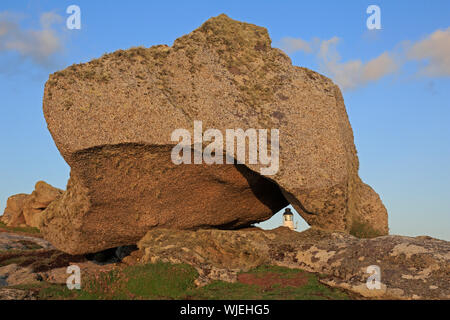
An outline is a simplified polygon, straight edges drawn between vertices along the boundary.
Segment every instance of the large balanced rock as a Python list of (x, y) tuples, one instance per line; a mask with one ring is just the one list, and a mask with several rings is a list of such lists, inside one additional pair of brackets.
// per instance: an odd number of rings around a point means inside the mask
[[(309, 224), (327, 229), (344, 231), (361, 230), (374, 235), (388, 234), (387, 213), (377, 194), (358, 177), (358, 162), (351, 129), (340, 90), (330, 79), (307, 69), (293, 66), (289, 57), (280, 50), (271, 47), (271, 40), (265, 28), (232, 20), (224, 14), (206, 21), (200, 28), (176, 40), (171, 48), (165, 45), (117, 51), (87, 63), (75, 65), (51, 75), (45, 86), (43, 109), (48, 126), (56, 145), (71, 168), (71, 174), (66, 193), (57, 201), (53, 202), (45, 212), (41, 227), (46, 238), (59, 248), (70, 253), (94, 252), (111, 247), (135, 243), (149, 229), (155, 226), (182, 229), (209, 227), (231, 229), (245, 226), (267, 219), (290, 202)], [(238, 165), (222, 164), (174, 164), (171, 159), (172, 148), (179, 142), (171, 140), (174, 129), (185, 128), (192, 134), (195, 121), (202, 121), (203, 129), (214, 128), (225, 135), (226, 129), (279, 129), (279, 168), (268, 177), (260, 175), (267, 164), (246, 162)], [(221, 156), (226, 150), (225, 146), (214, 151)], [(276, 144), (268, 143), (276, 156)]]
[[(334, 287), (346, 289), (365, 297), (397, 299), (450, 299), (450, 242), (426, 237), (383, 236), (371, 239), (360, 239), (342, 232), (331, 232), (313, 228), (300, 233), (281, 227), (275, 230), (265, 231), (256, 228), (239, 230), (184, 230), (154, 229), (150, 231), (139, 241), (138, 246), (141, 251), (140, 263), (157, 262), (188, 263), (197, 269), (200, 276), (196, 283), (204, 284), (212, 280), (236, 281), (238, 273), (262, 265), (275, 265), (300, 269), (321, 274), (320, 281)], [(379, 287), (374, 280), (368, 282), (370, 276), (378, 275)]]

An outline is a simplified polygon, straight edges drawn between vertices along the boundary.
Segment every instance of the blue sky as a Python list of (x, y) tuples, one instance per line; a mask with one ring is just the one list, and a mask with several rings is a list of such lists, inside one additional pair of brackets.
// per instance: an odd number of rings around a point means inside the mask
[[(42, 110), (43, 87), (50, 73), (75, 63), (86, 62), (105, 53), (140, 45), (172, 44), (176, 38), (193, 30), (210, 17), (225, 13), (234, 19), (253, 23), (268, 28), (274, 46), (286, 48), (286, 43), (302, 43), (310, 47), (288, 51), (294, 64), (322, 72), (337, 81), (342, 87), (360, 161), (360, 176), (379, 193), (388, 210), (391, 233), (407, 235), (427, 235), (450, 240), (450, 60), (450, 1), (328, 1), (139, 1), (16, 1), (2, 0), (0, 4), (0, 85), (1, 107), (0, 212), (5, 207), (7, 198), (12, 194), (32, 191), (36, 181), (44, 180), (57, 187), (65, 188), (69, 173), (69, 168), (58, 152), (47, 129)], [(81, 7), (81, 30), (69, 30), (65, 27), (66, 9), (71, 3)], [(373, 3), (381, 8), (381, 30), (368, 30), (366, 8)], [(279, 213), (266, 223), (267, 228), (277, 226), (281, 220)]]

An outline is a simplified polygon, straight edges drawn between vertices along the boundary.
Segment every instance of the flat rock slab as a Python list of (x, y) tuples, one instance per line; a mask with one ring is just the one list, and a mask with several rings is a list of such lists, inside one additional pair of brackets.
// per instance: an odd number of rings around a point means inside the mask
[(0, 251), (7, 250), (23, 250), (46, 249), (50, 249), (54, 247), (47, 241), (41, 238), (28, 236), (17, 234), (5, 232), (0, 232)]
[[(359, 239), (348, 234), (311, 229), (300, 233), (281, 227), (271, 231), (264, 231), (258, 228), (236, 231), (217, 230), (179, 231), (158, 229), (148, 232), (138, 245), (143, 254), (141, 259), (143, 263), (161, 261), (176, 263), (187, 263), (193, 265), (200, 272), (199, 285), (213, 280), (236, 281), (238, 273), (263, 264), (275, 265), (302, 269), (309, 272), (320, 273), (322, 282), (331, 286), (345, 289), (369, 298), (404, 299), (450, 299), (450, 242), (426, 237), (384, 236), (371, 239)], [(366, 282), (373, 273), (368, 267), (379, 267), (380, 288), (369, 289)]]

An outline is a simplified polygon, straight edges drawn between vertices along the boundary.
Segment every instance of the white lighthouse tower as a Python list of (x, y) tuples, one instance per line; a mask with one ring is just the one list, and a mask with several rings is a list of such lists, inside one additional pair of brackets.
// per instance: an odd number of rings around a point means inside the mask
[(286, 208), (284, 213), (283, 214), (283, 226), (287, 227), (292, 230), (295, 230), (297, 226), (295, 225), (294, 227), (293, 214), (290, 208)]

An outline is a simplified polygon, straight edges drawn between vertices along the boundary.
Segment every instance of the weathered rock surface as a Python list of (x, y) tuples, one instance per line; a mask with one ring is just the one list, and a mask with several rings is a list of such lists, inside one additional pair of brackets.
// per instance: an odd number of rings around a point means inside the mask
[(0, 221), (6, 225), (12, 227), (16, 227), (25, 224), (25, 219), (23, 213), (23, 207), (25, 200), (30, 196), (27, 194), (15, 194), (17, 195), (10, 196), (7, 201), (7, 205), (2, 216), (1, 217)]
[(34, 273), (32, 269), (30, 268), (19, 267), (17, 264), (10, 264), (0, 268), (0, 278), (3, 283), (0, 287), (3, 286), (8, 286), (28, 284), (36, 284), (38, 281), (38, 274)]
[(0, 288), (0, 300), (36, 300), (36, 298), (33, 294), (32, 292), (27, 291), (18, 289), (6, 288)]
[[(150, 228), (159, 227), (182, 229), (209, 227), (232, 229), (268, 219), (274, 213), (290, 202), (310, 225), (348, 232), (361, 226), (375, 234), (388, 234), (387, 213), (377, 194), (358, 178), (358, 162), (351, 129), (340, 90), (330, 79), (307, 69), (293, 66), (289, 57), (280, 50), (271, 47), (271, 40), (265, 28), (232, 20), (223, 14), (205, 22), (200, 28), (176, 40), (171, 48), (165, 45), (117, 51), (85, 64), (75, 65), (51, 75), (45, 86), (43, 109), (48, 126), (56, 145), (71, 168), (71, 177), (65, 194), (49, 206), (41, 226), (46, 238), (60, 249), (70, 253), (94, 252), (111, 247), (136, 243)], [(192, 131), (195, 119), (203, 121), (203, 128), (214, 128), (225, 134), (225, 129), (280, 129), (279, 171), (268, 179), (260, 175), (261, 164), (231, 165), (174, 165), (170, 157), (171, 149), (177, 142), (171, 141), (171, 134), (175, 129), (182, 128)]]
[(49, 242), (43, 239), (37, 237), (27, 236), (12, 233), (0, 232), (0, 251), (9, 250), (21, 250), (41, 248), (49, 249), (53, 247)]
[[(202, 284), (214, 279), (229, 281), (235, 281), (238, 272), (248, 270), (262, 264), (269, 264), (301, 269), (322, 274), (321, 281), (331, 286), (346, 289), (366, 297), (396, 299), (450, 299), (450, 242), (426, 237), (383, 236), (371, 239), (359, 239), (345, 233), (310, 229), (300, 233), (281, 227), (271, 231), (264, 231), (256, 228), (231, 231), (227, 230), (200, 230), (196, 231), (159, 229), (149, 231), (137, 245), (143, 253), (141, 263), (160, 261), (191, 264), (199, 271), (200, 277), (197, 283)], [(373, 265), (380, 267), (380, 289), (368, 289), (366, 283), (369, 275), (367, 268)]]
[[(116, 248), (117, 257), (113, 261), (109, 260), (103, 262), (80, 255), (70, 255), (54, 249), (52, 245), (43, 239), (16, 234), (8, 233), (0, 233), (0, 292), (6, 293), (2, 288), (20, 285), (35, 285), (39, 288), (38, 284), (53, 283), (65, 284), (68, 277), (67, 271), (67, 267), (71, 265), (77, 265), (84, 276), (88, 276), (112, 270), (122, 259), (130, 254), (134, 248), (126, 247)], [(9, 298), (0, 293), (0, 300)]]
[(7, 205), (3, 214), (0, 221), (4, 223), (9, 227), (27, 226), (34, 227), (38, 227), (42, 212), (46, 209), (49, 204), (62, 194), (62, 190), (58, 189), (43, 181), (38, 181), (35, 185), (34, 191), (30, 194), (17, 194), (8, 198)]
[(35, 184), (35, 189), (29, 197), (24, 201), (23, 208), (23, 213), (25, 220), (26, 225), (33, 227), (39, 227), (39, 222), (41, 218), (42, 212), (46, 209), (49, 204), (61, 195), (63, 191), (59, 189), (54, 187), (44, 181), (40, 181)]

